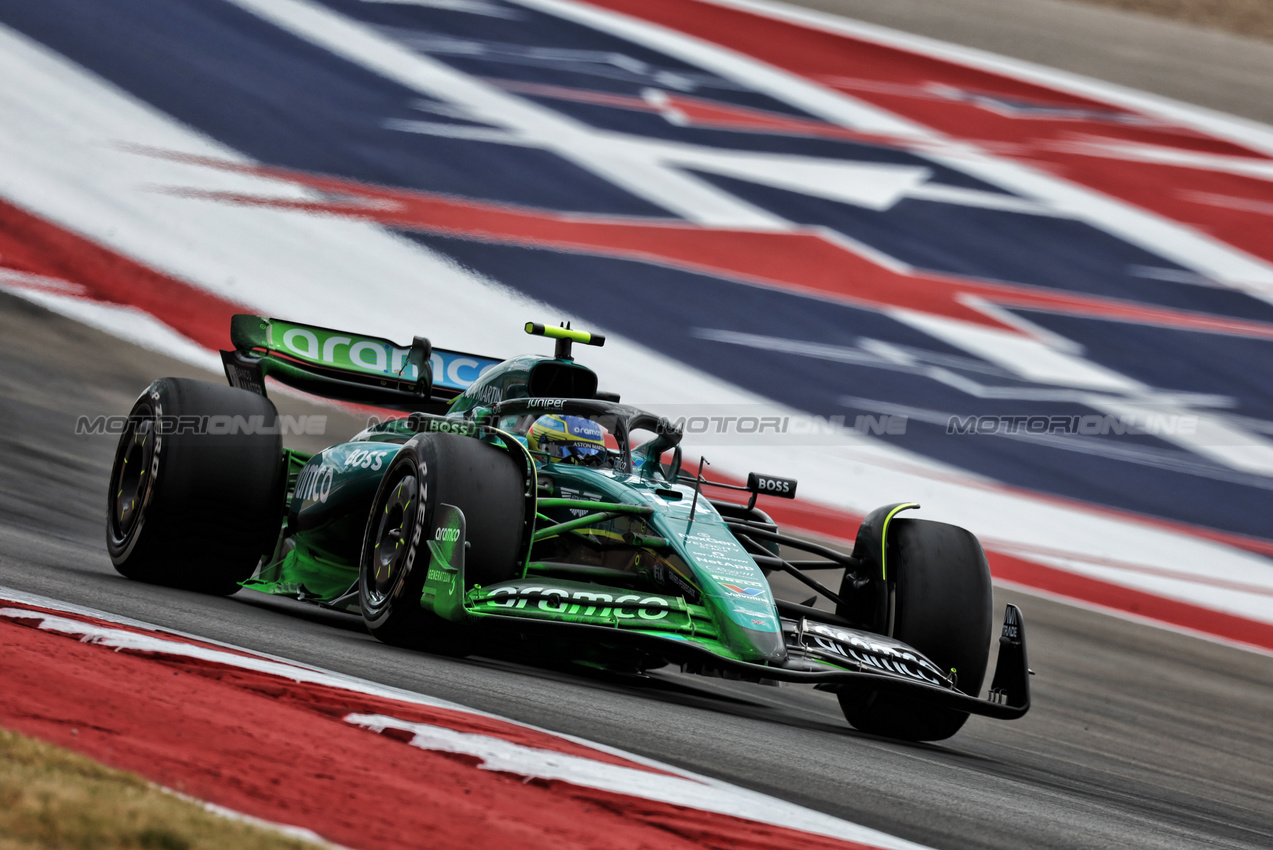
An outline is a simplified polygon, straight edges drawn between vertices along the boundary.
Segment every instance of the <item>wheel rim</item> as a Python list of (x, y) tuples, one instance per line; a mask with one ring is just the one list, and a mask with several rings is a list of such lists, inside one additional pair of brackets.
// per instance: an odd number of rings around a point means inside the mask
[(155, 443), (154, 420), (149, 417), (149, 409), (138, 409), (133, 415), (121, 440), (123, 447), (123, 458), (116, 470), (112, 483), (112, 518), (118, 540), (127, 539), (137, 526), (151, 486), (153, 477), (151, 468)]
[(418, 515), (419, 505), (415, 502), (418, 495), (418, 484), (415, 476), (408, 471), (395, 484), (379, 515), (375, 539), (366, 580), (366, 589), (373, 604), (380, 605), (389, 597), (402, 575), (409, 547), (408, 543)]

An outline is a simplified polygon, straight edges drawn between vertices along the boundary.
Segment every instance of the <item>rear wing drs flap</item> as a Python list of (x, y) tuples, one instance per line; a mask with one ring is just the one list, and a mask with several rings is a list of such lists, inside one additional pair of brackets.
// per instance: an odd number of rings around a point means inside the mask
[(264, 377), (268, 376), (297, 389), (330, 399), (412, 411), (441, 412), (482, 373), (502, 360), (466, 353), (433, 348), (427, 338), (415, 337), (410, 346), (402, 346), (385, 339), (254, 315), (238, 314), (231, 320), (231, 339), (234, 350), (220, 352), (229, 384), (266, 396)]

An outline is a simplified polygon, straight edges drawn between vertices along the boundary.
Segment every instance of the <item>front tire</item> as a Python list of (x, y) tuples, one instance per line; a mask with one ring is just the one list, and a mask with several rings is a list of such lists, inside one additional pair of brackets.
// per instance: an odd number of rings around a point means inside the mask
[(281, 526), (285, 482), (277, 412), (269, 399), (240, 389), (181, 378), (163, 378), (152, 383), (135, 402), (117, 448), (108, 493), (107, 548), (116, 570), (130, 579), (226, 596), (252, 574), (262, 555), (272, 548)]
[[(886, 541), (888, 565), (895, 576), (892, 636), (918, 650), (943, 669), (956, 671), (956, 688), (972, 696), (978, 696), (987, 668), (993, 611), (991, 579), (983, 548), (973, 534), (955, 525), (916, 519), (895, 519)], [(964, 724), (969, 714), (874, 691), (839, 694), (840, 704), (849, 723), (863, 732), (913, 741), (937, 741), (952, 737)]]
[(359, 602), (364, 622), (373, 636), (386, 643), (454, 655), (464, 655), (468, 645), (462, 625), (446, 621), (421, 606), (421, 598), (431, 559), (426, 543), (433, 538), (437, 507), (442, 504), (454, 505), (464, 514), (466, 527), (465, 575), (467, 587), (512, 579), (518, 572), (518, 556), (522, 542), (526, 487), (522, 470), (506, 451), (473, 438), (441, 433), (428, 433), (414, 436), (397, 454), (382, 479), (374, 501), (364, 539), (359, 572)]

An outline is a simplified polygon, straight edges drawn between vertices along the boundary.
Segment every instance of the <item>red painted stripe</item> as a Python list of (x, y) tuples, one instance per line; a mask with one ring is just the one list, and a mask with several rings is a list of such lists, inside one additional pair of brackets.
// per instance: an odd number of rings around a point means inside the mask
[(177, 656), (140, 657), (0, 620), (0, 723), (80, 752), (189, 795), (272, 822), (300, 825), (350, 848), (463, 848), (497, 846), (564, 849), (603, 846), (617, 848), (832, 848), (868, 850), (864, 845), (558, 782), (531, 781), (478, 768), (474, 757), (428, 751), (404, 743), (399, 735), (378, 735), (342, 721), (351, 712), (380, 714), (507, 738), (520, 734), (528, 747), (550, 736), (501, 721), (405, 703), (219, 665), (193, 663)]
[(1092, 603), (1102, 607), (1220, 637), (1273, 652), (1273, 624), (1264, 623), (1166, 598), (1036, 563), (994, 551), (988, 551), (987, 556), (995, 578), (1069, 598)]
[(824, 122), (692, 97), (672, 92), (657, 92), (657, 96), (646, 98), (602, 93), (589, 90), (510, 80), (490, 79), (492, 83), (507, 91), (538, 97), (594, 104), (663, 115), (670, 121), (698, 128), (718, 129), (815, 137), (890, 145), (902, 143), (896, 138), (862, 133)]
[(229, 320), (233, 314), (252, 311), (189, 283), (156, 271), (70, 231), (51, 223), (0, 199), (0, 268), (69, 282), (80, 287), (75, 294), (100, 302), (133, 307), (149, 313), (190, 339), (210, 349), (230, 348)]

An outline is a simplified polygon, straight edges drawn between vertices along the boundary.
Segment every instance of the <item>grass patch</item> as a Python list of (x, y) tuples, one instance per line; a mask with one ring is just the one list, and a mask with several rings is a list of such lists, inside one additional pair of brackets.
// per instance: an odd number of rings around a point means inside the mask
[(32, 850), (36, 848), (66, 848), (72, 850), (211, 850), (215, 848), (242, 848), (246, 850), (313, 850), (317, 845), (284, 836), (276, 832), (210, 813), (198, 805), (165, 792), (138, 776), (106, 767), (79, 754), (0, 728), (0, 850)]

